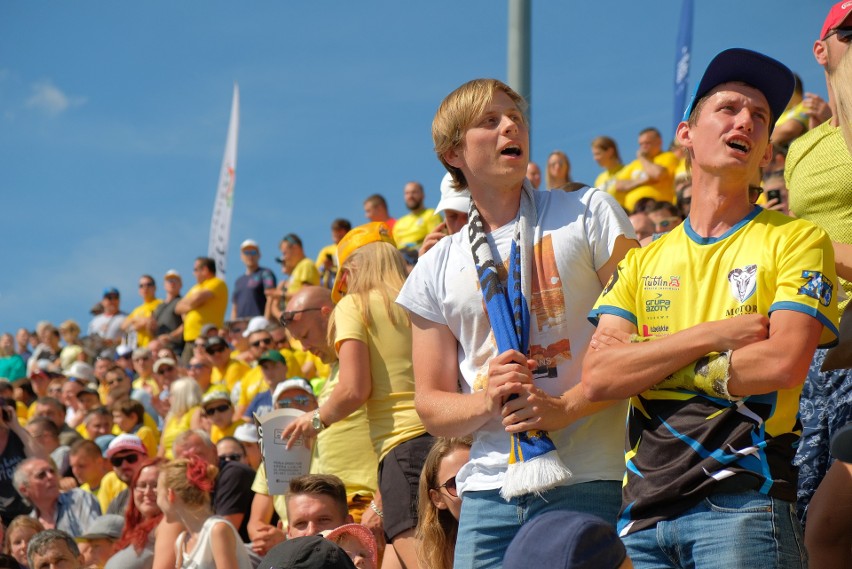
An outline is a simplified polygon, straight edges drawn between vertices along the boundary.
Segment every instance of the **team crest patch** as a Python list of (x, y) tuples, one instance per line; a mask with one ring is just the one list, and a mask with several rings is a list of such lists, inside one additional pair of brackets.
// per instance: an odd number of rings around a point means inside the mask
[(728, 279), (733, 297), (742, 303), (754, 294), (756, 287), (756, 282), (757, 264), (753, 264), (740, 268), (735, 268), (728, 273)]
[(833, 283), (824, 275), (818, 271), (812, 271), (804, 270), (801, 276), (808, 281), (798, 290), (798, 294), (807, 296), (817, 300), (824, 306), (828, 306), (831, 302), (833, 294)]

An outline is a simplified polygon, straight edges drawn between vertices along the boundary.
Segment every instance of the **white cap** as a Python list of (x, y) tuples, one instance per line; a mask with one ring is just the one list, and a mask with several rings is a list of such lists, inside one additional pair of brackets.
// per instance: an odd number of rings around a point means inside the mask
[(292, 378), (282, 382), (276, 386), (272, 398), (273, 402), (276, 402), (282, 393), (288, 390), (297, 389), (304, 391), (310, 395), (314, 396), (314, 394), (310, 384), (305, 380), (301, 378)]
[(93, 367), (89, 364), (81, 361), (76, 361), (63, 372), (66, 377), (71, 377), (82, 380), (86, 383), (94, 381), (95, 379)]
[(234, 432), (234, 437), (241, 442), (248, 443), (258, 443), (259, 439), (258, 435), (257, 428), (253, 423), (246, 423), (237, 427)]
[(258, 246), (257, 242), (251, 239), (246, 239), (241, 243), (240, 248), (241, 251), (247, 248), (252, 247), (259, 250), (259, 246)]
[(269, 320), (262, 316), (256, 316), (251, 318), (246, 329), (241, 336), (247, 338), (253, 333), (258, 331), (267, 330), (270, 326)]
[(468, 189), (460, 190), (456, 190), (451, 186), (452, 178), (449, 172), (443, 177), (440, 186), (441, 198), (434, 212), (439, 213), (445, 210), (451, 210), (461, 212), (467, 214), (470, 208), (470, 193)]
[(175, 277), (179, 279), (182, 279), (180, 273), (175, 269), (170, 269), (165, 273), (164, 278)]

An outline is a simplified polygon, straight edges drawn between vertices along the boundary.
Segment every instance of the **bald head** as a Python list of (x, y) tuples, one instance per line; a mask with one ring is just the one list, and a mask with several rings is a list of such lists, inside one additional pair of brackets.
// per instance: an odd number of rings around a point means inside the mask
[(331, 298), (331, 291), (325, 287), (317, 286), (304, 286), (291, 298), (286, 307), (286, 311), (297, 311), (312, 307), (323, 307), (334, 308), (334, 304)]

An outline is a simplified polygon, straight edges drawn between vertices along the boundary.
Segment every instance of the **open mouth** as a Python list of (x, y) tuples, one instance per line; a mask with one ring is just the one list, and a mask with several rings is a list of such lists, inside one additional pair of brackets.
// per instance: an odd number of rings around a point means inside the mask
[(522, 150), (517, 146), (509, 146), (501, 150), (501, 155), (507, 156), (518, 157), (522, 156)]
[(729, 147), (742, 153), (746, 154), (750, 151), (751, 147), (749, 143), (745, 141), (741, 140), (733, 140), (726, 143)]

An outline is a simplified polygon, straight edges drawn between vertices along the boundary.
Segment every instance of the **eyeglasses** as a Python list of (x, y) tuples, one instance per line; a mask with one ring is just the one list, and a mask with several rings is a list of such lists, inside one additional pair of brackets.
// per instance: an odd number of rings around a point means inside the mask
[(295, 318), (296, 315), (302, 313), (312, 311), (316, 311), (321, 310), (321, 307), (313, 307), (300, 310), (292, 311), (285, 311), (281, 316), (279, 320), (280, 324), (285, 327), (291, 323)]
[(152, 282), (145, 282), (143, 283), (139, 283), (139, 288), (142, 288), (153, 287), (156, 285)]
[(44, 480), (50, 475), (56, 476), (56, 470), (49, 467), (33, 474), (34, 478), (37, 480)]
[(310, 397), (306, 395), (296, 395), (296, 396), (288, 398), (281, 399), (276, 402), (276, 406), (279, 408), (290, 408), (296, 406), (301, 406), (303, 407), (309, 405), (311, 401)]
[(148, 484), (138, 484), (134, 489), (135, 491), (142, 492), (152, 491), (155, 492), (157, 491), (157, 483), (150, 483)]
[(212, 416), (217, 413), (223, 413), (230, 409), (230, 404), (224, 404), (214, 407), (210, 407), (205, 409), (205, 414), (208, 416)]
[(265, 338), (250, 343), (251, 346), (257, 348), (263, 346), (268, 346), (272, 344), (272, 339), (270, 338)]
[(454, 497), (458, 497), (457, 490), (456, 482), (456, 478), (457, 477), (453, 476), (444, 483), (434, 489), (440, 491), (441, 488), (444, 488), (450, 496)]
[(121, 467), (125, 461), (129, 464), (135, 464), (140, 458), (138, 454), (134, 453), (126, 455), (119, 456), (115, 456), (110, 459), (110, 463), (115, 467)]
[(824, 40), (828, 39), (831, 35), (836, 35), (838, 40), (844, 43), (849, 43), (852, 39), (852, 27), (840, 27), (832, 30), (822, 39)]
[(228, 454), (219, 455), (219, 460), (226, 462), (235, 462), (243, 460), (244, 455), (236, 453)]

